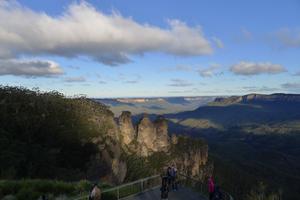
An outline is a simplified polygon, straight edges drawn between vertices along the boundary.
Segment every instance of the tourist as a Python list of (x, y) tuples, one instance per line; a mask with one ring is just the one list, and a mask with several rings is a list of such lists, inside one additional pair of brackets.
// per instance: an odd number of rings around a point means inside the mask
[(215, 189), (215, 187), (212, 176), (210, 176), (208, 180), (208, 186), (209, 196), (209, 200), (213, 200), (214, 193)]
[(166, 175), (167, 177), (168, 185), (171, 185), (172, 176), (171, 173), (171, 167), (169, 167), (168, 166)]
[(89, 200), (100, 200), (101, 198), (101, 191), (97, 184), (95, 183), (92, 188), (89, 196)]
[(160, 191), (161, 189), (161, 199), (166, 200), (168, 199), (169, 185), (168, 186), (169, 178), (167, 176), (163, 176), (165, 177), (162, 177), (162, 185)]
[(171, 168), (170, 175), (171, 173), (171, 178), (172, 190), (175, 191), (177, 190), (177, 184), (176, 180), (177, 176), (177, 169), (174, 164), (173, 164)]

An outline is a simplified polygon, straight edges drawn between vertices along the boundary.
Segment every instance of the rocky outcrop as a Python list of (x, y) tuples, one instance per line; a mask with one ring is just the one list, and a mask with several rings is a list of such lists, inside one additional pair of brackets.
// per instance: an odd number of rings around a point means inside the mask
[(208, 159), (208, 147), (206, 143), (205, 144), (203, 140), (191, 139), (187, 137), (183, 137), (183, 136), (178, 137), (174, 135), (171, 140), (177, 143), (173, 144), (172, 145), (172, 154), (174, 158), (173, 162), (177, 167), (180, 172), (193, 177), (198, 176), (200, 175), (203, 168), (207, 163)]
[[(125, 111), (120, 116), (118, 120), (119, 128), (120, 140), (123, 144), (121, 145), (127, 154), (131, 155), (132, 154), (146, 158), (152, 155), (156, 152), (164, 152), (168, 161), (166, 164), (171, 165), (170, 161), (176, 165), (180, 171), (192, 176), (198, 176), (203, 172), (202, 168), (207, 163), (208, 151), (207, 144), (201, 140), (192, 139), (180, 136), (173, 135), (170, 137), (168, 133), (168, 122), (163, 116), (159, 116), (153, 121), (151, 121), (148, 115), (144, 114), (138, 122), (134, 125), (131, 118), (131, 112)], [(118, 180), (124, 179), (126, 172), (126, 163), (124, 163), (119, 159), (112, 159), (108, 161), (112, 166), (112, 173), (121, 177)]]
[(164, 117), (160, 116), (155, 120), (154, 125), (156, 129), (156, 137), (155, 144), (157, 151), (163, 152), (167, 152), (167, 151), (169, 147), (170, 141), (169, 141), (170, 139), (168, 135), (168, 126), (167, 121)]
[(127, 153), (134, 152), (141, 156), (145, 157), (150, 155), (154, 152), (167, 152), (170, 145), (170, 139), (168, 135), (168, 127), (167, 120), (160, 116), (153, 122), (149, 119), (148, 114), (144, 114), (137, 124), (134, 126), (132, 122), (131, 115), (130, 111), (124, 111), (119, 117), (118, 122), (119, 120), (119, 129), (120, 139)]
[(151, 152), (152, 151), (157, 151), (157, 147), (155, 143), (155, 142), (157, 138), (156, 129), (154, 125), (146, 114), (145, 114), (140, 121), (137, 126), (137, 141), (140, 147), (141, 151), (141, 155), (146, 156), (148, 156)]
[(136, 136), (134, 127), (133, 126), (131, 117), (131, 113), (128, 111), (123, 111), (119, 118), (119, 123), (120, 137), (123, 143), (123, 144), (128, 145), (134, 140)]

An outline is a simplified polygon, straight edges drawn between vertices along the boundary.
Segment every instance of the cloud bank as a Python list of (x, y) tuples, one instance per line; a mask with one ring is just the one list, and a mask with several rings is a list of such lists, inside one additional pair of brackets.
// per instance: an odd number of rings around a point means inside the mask
[(238, 63), (233, 65), (230, 69), (230, 71), (238, 75), (246, 75), (244, 76), (263, 74), (276, 74), (281, 73), (286, 71), (286, 70), (282, 65), (270, 63), (271, 62), (257, 62), (259, 63), (252, 62), (242, 61)]
[(285, 83), (281, 85), (282, 88), (292, 90), (299, 90), (300, 88), (300, 82), (296, 83)]
[(217, 73), (218, 68), (219, 70), (219, 65), (217, 64), (211, 64), (208, 68), (202, 69), (198, 71), (200, 76), (205, 77), (211, 77), (215, 75), (219, 74), (221, 73)]
[(56, 63), (52, 61), (29, 60), (20, 60), (10, 59), (6, 60), (6, 59), (1, 60), (0, 58), (0, 75), (13, 75), (17, 76), (34, 77), (44, 77), (57, 76), (63, 74), (63, 71), (61, 67)]
[(86, 78), (82, 76), (75, 76), (73, 77), (68, 77), (63, 80), (66, 82), (71, 82), (69, 83), (74, 82), (85, 82), (86, 80)]
[(280, 47), (291, 48), (300, 48), (300, 30), (292, 30), (287, 28), (283, 28), (276, 32), (273, 36), (274, 44), (276, 41), (276, 43), (278, 42)]
[(95, 9), (93, 6), (85, 2), (71, 4), (60, 16), (51, 16), (41, 12), (37, 12), (8, 1), (0, 1), (0, 58), (5, 59), (17, 58), (21, 56), (29, 56), (50, 55), (68, 57), (86, 56), (97, 61), (111, 66), (129, 62), (131, 55), (139, 55), (149, 52), (162, 52), (168, 54), (179, 56), (197, 56), (211, 54), (213, 50), (210, 43), (205, 37), (200, 27), (190, 27), (183, 22), (176, 20), (168, 20), (168, 28), (162, 28), (146, 24), (141, 24), (128, 17), (124, 17), (117, 13), (107, 14)]
[(176, 79), (171, 79), (171, 82), (172, 83), (168, 84), (168, 86), (177, 87), (186, 87), (194, 85), (188, 81), (183, 79), (179, 79), (175, 78)]

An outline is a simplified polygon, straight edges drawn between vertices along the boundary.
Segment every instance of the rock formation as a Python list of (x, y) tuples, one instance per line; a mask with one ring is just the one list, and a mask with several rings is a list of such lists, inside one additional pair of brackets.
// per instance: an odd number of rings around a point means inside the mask
[(171, 138), (168, 133), (168, 122), (164, 117), (160, 116), (153, 121), (151, 121), (148, 115), (144, 114), (136, 124), (132, 124), (131, 113), (125, 110), (118, 118), (118, 127), (113, 126), (110, 128), (112, 132), (116, 131), (116, 134), (110, 134), (104, 139), (95, 139), (93, 142), (98, 145), (102, 152), (100, 156), (99, 162), (103, 162), (107, 163), (108, 168), (104, 168), (106, 176), (102, 178), (109, 182), (117, 183), (118, 184), (123, 182), (126, 176), (128, 168), (131, 164), (126, 161), (122, 155), (123, 154), (147, 158), (157, 152), (163, 152), (166, 158), (156, 162), (161, 163), (163, 168), (173, 163), (178, 167), (178, 169), (182, 172), (192, 176), (200, 176), (202, 171), (201, 167), (207, 163), (207, 145), (202, 143), (197, 143), (197, 140), (195, 140), (174, 135)]
[(157, 151), (160, 151), (167, 152), (167, 151), (169, 147), (169, 139), (170, 141), (168, 134), (168, 126), (167, 121), (164, 117), (160, 116), (155, 120), (154, 125), (156, 129), (156, 136), (155, 145), (157, 149)]
[(129, 145), (135, 138), (135, 130), (132, 123), (131, 114), (129, 111), (123, 111), (119, 118), (119, 123), (120, 137), (122, 138), (122, 142), (126, 145)]
[(145, 114), (140, 121), (137, 126), (137, 141), (139, 145), (140, 149), (140, 155), (145, 156), (149, 156), (147, 155), (151, 154), (151, 151), (157, 151), (157, 147), (155, 142), (157, 138), (156, 129), (154, 125), (146, 114)]

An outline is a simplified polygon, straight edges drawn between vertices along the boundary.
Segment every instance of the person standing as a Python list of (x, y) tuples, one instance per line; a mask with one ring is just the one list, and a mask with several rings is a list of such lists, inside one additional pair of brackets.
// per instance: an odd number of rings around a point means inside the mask
[(177, 169), (174, 164), (173, 164), (171, 168), (171, 178), (172, 190), (175, 191), (177, 190), (176, 177), (177, 179)]
[(97, 184), (96, 183), (94, 184), (89, 196), (89, 200), (101, 200), (101, 191)]
[(169, 187), (168, 182), (168, 177), (166, 176), (164, 177), (162, 177), (162, 185), (160, 189), (161, 191), (161, 199), (164, 200), (168, 200)]
[(212, 176), (210, 176), (208, 180), (208, 186), (209, 196), (209, 200), (212, 200), (214, 196), (215, 186)]
[(167, 169), (167, 173), (166, 174), (167, 178), (168, 186), (171, 185), (172, 176), (171, 173), (171, 167), (168, 167)]

